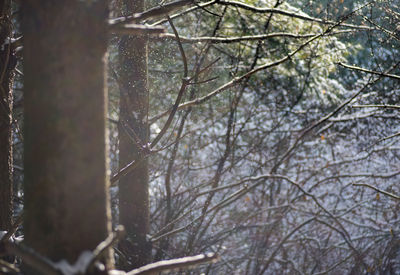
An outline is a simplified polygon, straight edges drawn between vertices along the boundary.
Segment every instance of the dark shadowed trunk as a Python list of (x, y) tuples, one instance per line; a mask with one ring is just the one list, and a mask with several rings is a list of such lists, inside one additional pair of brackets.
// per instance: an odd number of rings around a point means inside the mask
[(13, 163), (12, 154), (12, 103), (13, 99), (12, 92), (12, 86), (14, 74), (14, 69), (16, 62), (15, 52), (11, 44), (12, 27), (11, 18), (11, 0), (0, 0), (0, 230), (9, 230), (11, 226), (12, 222), (13, 205), (12, 200), (13, 187), (12, 184), (12, 167)]
[(24, 227), (26, 244), (55, 261), (65, 259), (73, 263), (84, 250), (92, 250), (95, 246), (106, 238), (110, 231), (110, 215), (108, 195), (108, 170), (105, 120), (106, 114), (106, 96), (104, 70), (107, 41), (107, 29), (108, 3), (104, 0), (91, 1), (71, 0), (24, 0), (22, 4), (22, 30), (24, 34), (24, 103), (24, 121), (25, 211)]
[[(119, 163), (121, 168), (133, 160), (139, 159), (142, 152), (148, 141), (147, 111), (148, 105), (147, 70), (147, 41), (145, 37), (131, 36), (123, 36), (120, 41), (119, 48), (119, 70), (120, 104), (119, 149)], [(150, 261), (151, 246), (146, 239), (146, 235), (149, 231), (148, 169), (147, 160), (143, 160), (139, 166), (128, 175), (119, 180), (119, 222), (125, 226), (128, 234), (128, 240), (121, 243), (121, 248), (129, 258), (130, 264), (123, 268), (127, 269), (142, 266)], [(125, 13), (130, 14), (140, 12), (144, 9), (144, 0), (131, 1), (123, 0), (123, 8)]]

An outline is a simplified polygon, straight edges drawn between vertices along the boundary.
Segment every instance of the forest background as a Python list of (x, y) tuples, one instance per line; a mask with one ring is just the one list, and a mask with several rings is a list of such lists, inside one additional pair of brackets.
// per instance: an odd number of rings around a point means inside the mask
[[(1, 272), (9, 274), (81, 274), (117, 274), (114, 268), (137, 274), (149, 274), (139, 268), (147, 264), (167, 259), (178, 259), (146, 267), (158, 270), (177, 268), (172, 274), (396, 274), (400, 273), (399, 164), (399, 73), (400, 8), (397, 1), (293, 1), (271, 0), (253, 1), (213, 0), (206, 2), (182, 1), (59, 1), (18, 1), (2, 0), (1, 4), (0, 37), (1, 49), (0, 192)], [(103, 68), (106, 49), (108, 53), (107, 75)]]

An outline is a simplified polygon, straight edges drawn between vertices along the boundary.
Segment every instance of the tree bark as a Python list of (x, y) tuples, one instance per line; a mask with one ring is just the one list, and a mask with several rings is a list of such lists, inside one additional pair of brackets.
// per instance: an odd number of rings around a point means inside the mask
[(13, 206), (13, 188), (12, 175), (13, 169), (12, 146), (12, 113), (13, 103), (12, 87), (16, 62), (15, 52), (10, 42), (12, 33), (11, 12), (11, 0), (0, 0), (0, 73), (0, 230), (6, 231), (10, 229), (12, 224)]
[[(24, 227), (26, 244), (40, 253), (54, 261), (65, 259), (71, 263), (75, 262), (83, 251), (93, 249), (108, 236), (111, 228), (108, 188), (109, 183), (108, 172), (106, 127), (106, 113), (105, 64), (106, 60), (108, 3), (104, 0), (89, 1), (73, 0), (24, 0), (22, 4), (22, 30), (24, 34), (24, 155), (24, 184), (25, 204)], [(105, 262), (107, 266), (111, 266), (111, 259), (106, 257)]]
[[(119, 46), (119, 68), (120, 106), (119, 147), (119, 161), (120, 169), (133, 160), (138, 160), (143, 152), (148, 143), (148, 127), (147, 123), (148, 103), (147, 64), (147, 40), (145, 37), (133, 36), (123, 36), (120, 41)], [(127, 269), (136, 268), (149, 263), (151, 255), (151, 246), (145, 237), (149, 232), (149, 209), (148, 176), (148, 165), (147, 160), (142, 160), (139, 166), (126, 176), (119, 180), (119, 218), (120, 224), (124, 225), (127, 231), (128, 240), (121, 242), (120, 247), (124, 253), (129, 256), (130, 265), (121, 268)], [(124, 8), (125, 13), (130, 14), (144, 11), (144, 0), (133, 1), (123, 0)]]

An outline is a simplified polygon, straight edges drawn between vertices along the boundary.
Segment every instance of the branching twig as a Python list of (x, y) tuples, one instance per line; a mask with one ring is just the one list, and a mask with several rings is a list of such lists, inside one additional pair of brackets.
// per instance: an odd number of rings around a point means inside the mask
[[(244, 80), (247, 79), (257, 72), (271, 68), (279, 65), (289, 60), (296, 54), (312, 42), (317, 39), (323, 36), (331, 31), (331, 28), (322, 33), (314, 36), (305, 42), (296, 49), (284, 57), (276, 61), (259, 66), (240, 76), (234, 78), (230, 81), (222, 85), (213, 91), (206, 95), (183, 103), (178, 106), (178, 110), (180, 110), (192, 106), (198, 105), (203, 103), (211, 98), (232, 87), (240, 83)], [(168, 110), (160, 114), (155, 117), (149, 120), (154, 122), (154, 121), (170, 113), (172, 111)]]
[(303, 227), (309, 223), (316, 219), (317, 218), (313, 218), (309, 219), (304, 222), (296, 227), (283, 238), (278, 245), (274, 250), (269, 258), (266, 263), (264, 267), (260, 273), (258, 274), (264, 274), (265, 272), (268, 268), (270, 264), (284, 243), (295, 233)]
[(6, 234), (0, 239), (0, 242), (7, 241), (8, 241), (17, 230), (20, 225), (22, 224), (23, 216), (23, 212), (21, 212), (14, 221), (10, 230), (8, 230)]

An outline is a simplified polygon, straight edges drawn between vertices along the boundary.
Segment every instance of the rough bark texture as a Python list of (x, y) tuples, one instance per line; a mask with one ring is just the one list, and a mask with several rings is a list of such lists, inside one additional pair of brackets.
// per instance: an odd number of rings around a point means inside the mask
[(11, 226), (12, 222), (13, 206), (12, 200), (13, 198), (12, 170), (13, 165), (12, 152), (12, 103), (13, 99), (12, 92), (12, 86), (16, 61), (15, 53), (10, 42), (12, 28), (11, 19), (11, 0), (0, 0), (0, 230), (8, 230)]
[(105, 120), (106, 116), (106, 95), (104, 71), (106, 58), (108, 3), (104, 0), (83, 1), (79, 0), (23, 0), (22, 5), (22, 28), (24, 35), (24, 130), (25, 204), (24, 227), (26, 244), (55, 261), (65, 259), (73, 263), (84, 250), (92, 250), (95, 246), (106, 238), (110, 231), (110, 215), (108, 191), (108, 176), (107, 149)]
[[(133, 160), (140, 158), (143, 148), (148, 142), (147, 110), (148, 106), (147, 67), (147, 38), (135, 36), (136, 37), (123, 36), (120, 41), (119, 48), (119, 75), (120, 97), (120, 116), (119, 139), (119, 164), (121, 168)], [(126, 227), (128, 237), (127, 241), (121, 242), (120, 247), (129, 258), (130, 264), (122, 268), (127, 269), (139, 267), (146, 264), (150, 261), (151, 247), (145, 238), (149, 231), (148, 165), (145, 159), (133, 172), (119, 180), (119, 215), (120, 223)], [(125, 7), (125, 13), (130, 14), (143, 11), (144, 7), (144, 0), (133, 1), (123, 0)]]

